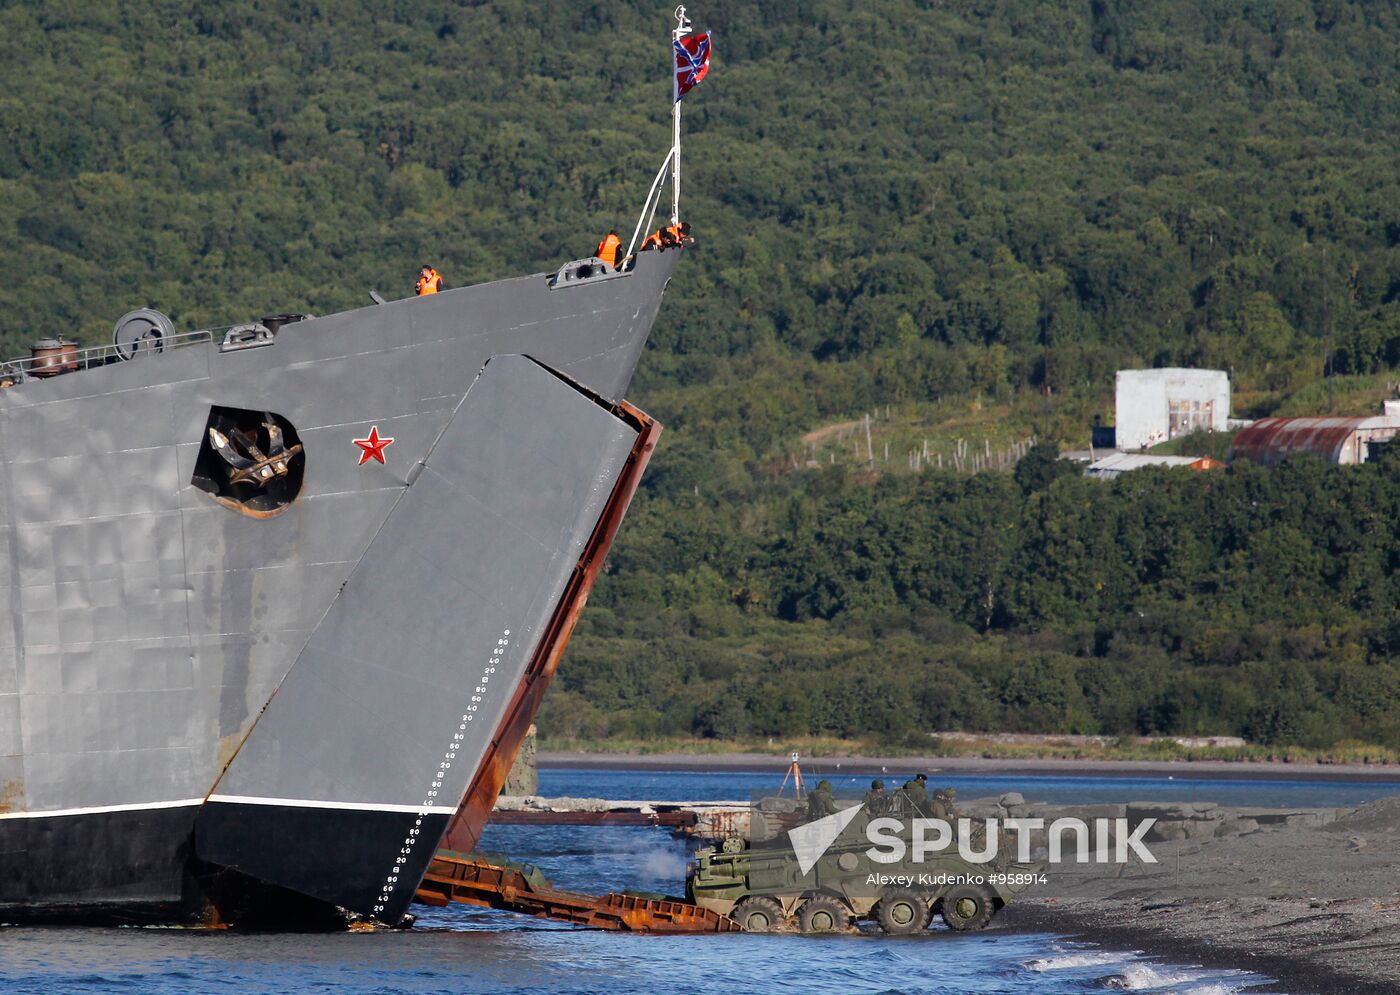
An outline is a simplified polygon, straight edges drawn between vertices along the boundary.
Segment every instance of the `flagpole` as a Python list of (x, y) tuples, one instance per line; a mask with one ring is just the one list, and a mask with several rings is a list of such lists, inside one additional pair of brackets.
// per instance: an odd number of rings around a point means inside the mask
[(681, 103), (676, 99), (673, 103), (673, 149), (672, 156), (673, 190), (671, 218), (672, 225), (679, 224), (680, 172), (680, 125)]
[(651, 220), (659, 206), (660, 200), (663, 193), (665, 176), (671, 164), (671, 152), (667, 156), (659, 168), (650, 188), (631, 240), (623, 259), (628, 258), (632, 256), (644, 227), (649, 229)]
[(673, 142), (671, 158), (672, 162), (672, 200), (671, 225), (679, 224), (679, 208), (681, 173), (680, 164), (681, 140), (681, 103), (679, 97), (675, 68), (675, 45), (690, 31), (690, 23), (686, 15), (686, 8), (682, 5), (676, 8), (675, 14), (677, 25), (673, 32), (673, 46), (671, 56), (673, 91)]

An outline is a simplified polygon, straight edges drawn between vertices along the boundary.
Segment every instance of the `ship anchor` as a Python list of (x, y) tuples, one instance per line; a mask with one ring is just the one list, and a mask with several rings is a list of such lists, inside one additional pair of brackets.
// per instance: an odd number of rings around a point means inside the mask
[(213, 450), (218, 453), (231, 469), (227, 482), (231, 486), (246, 484), (264, 487), (273, 480), (287, 476), (291, 459), (303, 450), (300, 442), (287, 448), (281, 429), (271, 414), (264, 412), (261, 426), (267, 431), (268, 441), (266, 454), (258, 445), (256, 434), (243, 432), (234, 427), (227, 435), (212, 425), (207, 428)]

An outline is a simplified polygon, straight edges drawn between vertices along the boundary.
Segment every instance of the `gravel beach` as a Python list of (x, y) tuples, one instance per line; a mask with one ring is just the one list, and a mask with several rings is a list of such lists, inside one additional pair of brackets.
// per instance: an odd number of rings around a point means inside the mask
[[(1265, 823), (1237, 810), (1217, 810), (1214, 822), (1223, 835), (1157, 843), (1162, 867), (1147, 874), (1140, 867), (1118, 877), (1054, 882), (1055, 897), (1025, 899), (1008, 907), (1008, 923), (1023, 928), (1052, 929), (1110, 945), (1132, 945), (1175, 960), (1192, 959), (1208, 965), (1232, 965), (1272, 975), (1287, 992), (1400, 992), (1400, 796), (1373, 801), (1327, 821), (1290, 815)], [(1244, 831), (1224, 831), (1231, 826), (1244, 826)]]

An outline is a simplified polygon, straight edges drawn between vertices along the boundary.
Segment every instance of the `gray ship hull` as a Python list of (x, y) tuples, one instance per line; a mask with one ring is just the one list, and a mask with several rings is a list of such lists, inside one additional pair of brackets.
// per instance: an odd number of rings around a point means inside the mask
[[(0, 552), (11, 569), (0, 574), (9, 608), (0, 623), (0, 921), (228, 921), (267, 906), (323, 905), (394, 923), (402, 917), (434, 847), (485, 763), (507, 738), (502, 725), (608, 510), (627, 481), (641, 429), (619, 406), (679, 253), (643, 253), (630, 274), (552, 285), (543, 275), (472, 287), (287, 325), (266, 346), (229, 348), (213, 341), (0, 391)], [(299, 489), (283, 507), (240, 506), (198, 486), (218, 412), (267, 412), (297, 438)]]

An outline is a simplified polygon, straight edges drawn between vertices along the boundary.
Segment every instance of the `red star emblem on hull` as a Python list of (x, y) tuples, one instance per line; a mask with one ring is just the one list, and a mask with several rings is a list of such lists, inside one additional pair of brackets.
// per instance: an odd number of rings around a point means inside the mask
[(386, 447), (395, 441), (393, 437), (380, 437), (376, 425), (371, 428), (369, 435), (365, 438), (352, 440), (362, 451), (357, 465), (363, 465), (371, 459), (376, 460), (382, 464), (386, 463), (383, 452)]

